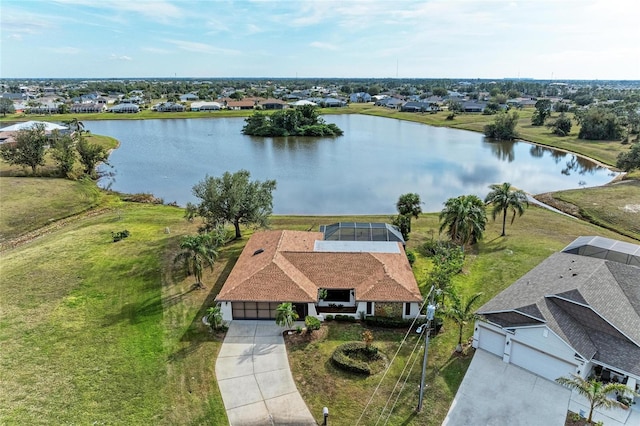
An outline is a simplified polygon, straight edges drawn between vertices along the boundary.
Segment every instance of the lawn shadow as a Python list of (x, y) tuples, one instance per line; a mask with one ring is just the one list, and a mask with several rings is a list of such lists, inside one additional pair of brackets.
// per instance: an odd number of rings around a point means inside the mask
[(118, 313), (104, 315), (103, 327), (108, 327), (123, 321), (128, 321), (132, 324), (143, 322), (146, 318), (162, 314), (163, 310), (179, 303), (195, 289), (193, 287), (184, 292), (163, 298), (154, 297), (140, 303), (127, 303), (123, 305)]
[(473, 356), (474, 351), (466, 355), (460, 355), (454, 352), (441, 366), (434, 367), (432, 375), (440, 375), (453, 394), (456, 393), (465, 375)]

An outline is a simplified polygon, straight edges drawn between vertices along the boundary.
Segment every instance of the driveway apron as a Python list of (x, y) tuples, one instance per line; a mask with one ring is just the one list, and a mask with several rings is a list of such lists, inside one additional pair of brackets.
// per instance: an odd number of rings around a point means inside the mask
[(261, 321), (232, 321), (223, 343), (216, 362), (216, 375), (229, 421), (231, 426), (260, 425), (317, 425), (296, 387), (291, 374), (281, 328), (271, 322)]

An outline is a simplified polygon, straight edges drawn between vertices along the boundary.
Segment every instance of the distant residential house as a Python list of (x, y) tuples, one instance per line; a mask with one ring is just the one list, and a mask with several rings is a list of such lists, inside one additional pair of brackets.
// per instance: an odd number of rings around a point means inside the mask
[(270, 98), (268, 99), (263, 99), (258, 101), (258, 107), (259, 107), (265, 110), (278, 110), (283, 109), (287, 107), (287, 103), (279, 99)]
[(37, 105), (33, 106), (27, 106), (25, 112), (28, 114), (53, 114), (58, 113), (61, 102), (48, 102)]
[(343, 107), (346, 106), (346, 102), (342, 100), (334, 98), (327, 97), (327, 98), (322, 99), (320, 105), (324, 107), (331, 108)]
[(115, 105), (109, 109), (110, 112), (117, 113), (138, 113), (140, 110), (139, 106), (135, 104), (131, 103), (120, 103), (122, 104)]
[(166, 102), (158, 104), (154, 107), (156, 111), (161, 112), (182, 112), (186, 109), (184, 105), (172, 102)]
[(199, 98), (196, 94), (190, 93), (186, 93), (188, 94), (184, 94), (179, 97), (180, 101), (185, 102), (195, 101), (199, 100)]
[(106, 108), (105, 104), (101, 104), (97, 103), (76, 103), (72, 105), (68, 110), (72, 113), (98, 113), (103, 112)]
[(404, 103), (404, 101), (400, 99), (392, 97), (386, 97), (376, 102), (375, 105), (381, 106), (393, 109), (399, 109)]
[(462, 108), (464, 112), (469, 113), (482, 113), (486, 107), (487, 103), (485, 102), (471, 101), (467, 101), (462, 103)]
[(1, 98), (9, 99), (13, 101), (20, 100), (24, 100), (28, 99), (28, 95), (25, 93), (17, 93), (5, 92), (0, 95)]
[(372, 99), (371, 95), (365, 92), (360, 92), (356, 93), (353, 93), (349, 95), (349, 102), (354, 103), (367, 103), (372, 101)]
[(256, 103), (252, 100), (229, 100), (227, 101), (226, 102), (226, 108), (230, 110), (249, 110), (254, 109)]
[[(640, 245), (599, 237), (586, 236), (578, 238), (561, 252), (553, 254), (484, 305), (476, 312), (483, 318), (475, 323), (473, 346), (496, 355), (504, 362), (516, 365), (549, 380), (577, 375), (585, 379), (593, 377), (606, 382), (613, 381), (624, 384), (632, 390), (638, 390), (640, 386)], [(635, 397), (636, 403), (640, 402), (640, 397)]]
[(401, 105), (401, 111), (406, 112), (430, 112), (433, 110), (430, 104), (424, 102), (414, 101), (410, 101)]
[(223, 105), (217, 102), (193, 102), (190, 107), (191, 107), (191, 111), (197, 112), (198, 111), (216, 111), (221, 109)]

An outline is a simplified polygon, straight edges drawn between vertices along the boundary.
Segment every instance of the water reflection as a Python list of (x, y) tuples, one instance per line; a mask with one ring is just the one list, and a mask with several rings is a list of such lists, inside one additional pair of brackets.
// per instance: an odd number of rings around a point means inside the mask
[(336, 123), (346, 134), (338, 138), (315, 139), (294, 137), (282, 138), (256, 138), (241, 134), (243, 118), (220, 118), (204, 119), (93, 121), (84, 124), (92, 133), (108, 135), (119, 139), (122, 145), (109, 157), (116, 175), (100, 180), (101, 186), (125, 193), (150, 192), (168, 202), (176, 201), (180, 206), (194, 200), (190, 188), (206, 175), (218, 176), (226, 171), (249, 170), (254, 179), (276, 179), (278, 183), (274, 196), (274, 212), (278, 214), (394, 214), (398, 195), (416, 191), (424, 202), (423, 211), (440, 211), (445, 199), (463, 194), (473, 194), (485, 198), (489, 184), (507, 181), (528, 192), (535, 193), (575, 188), (587, 181), (589, 185), (601, 185), (611, 180), (608, 171), (580, 157), (570, 158), (566, 153), (521, 142), (487, 142), (480, 133), (452, 129), (431, 127), (417, 123), (360, 115), (325, 116), (326, 121)]

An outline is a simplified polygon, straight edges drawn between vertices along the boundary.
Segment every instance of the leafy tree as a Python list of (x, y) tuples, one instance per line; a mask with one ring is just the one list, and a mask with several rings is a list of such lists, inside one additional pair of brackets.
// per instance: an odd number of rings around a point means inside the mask
[(493, 101), (489, 101), (483, 111), (484, 116), (485, 115), (492, 115), (498, 113), (501, 109), (500, 110), (500, 106), (497, 102)]
[(448, 95), (448, 91), (445, 88), (441, 87), (434, 87), (431, 91), (434, 96), (439, 96), (441, 97), (446, 96)]
[(612, 111), (604, 108), (592, 107), (580, 116), (579, 114), (581, 127), (578, 136), (580, 139), (597, 140), (614, 140), (619, 139), (622, 135), (622, 127), (618, 116)]
[(0, 111), (3, 115), (3, 117), (5, 117), (7, 113), (11, 114), (15, 113), (15, 108), (13, 102), (11, 99), (5, 98), (0, 98)]
[(609, 383), (605, 384), (594, 379), (590, 380), (586, 380), (573, 373), (571, 377), (561, 377), (556, 379), (556, 382), (578, 392), (588, 400), (590, 405), (590, 410), (587, 420), (588, 424), (592, 424), (592, 417), (594, 409), (599, 407), (610, 408), (614, 406), (621, 406), (625, 405), (613, 399), (609, 398), (608, 394), (628, 392), (634, 394), (636, 394), (624, 384), (616, 383)]
[(482, 294), (483, 293), (477, 293), (465, 300), (461, 299), (455, 291), (449, 291), (448, 295), (451, 301), (451, 305), (446, 308), (443, 313), (444, 316), (453, 320), (458, 325), (459, 333), (458, 343), (456, 347), (456, 352), (462, 352), (462, 343), (463, 327), (470, 321), (474, 321), (477, 316), (472, 310), (473, 306)]
[(566, 136), (570, 133), (572, 126), (572, 122), (570, 118), (563, 112), (562, 112), (558, 118), (554, 121), (547, 124), (547, 127), (551, 129), (553, 133), (557, 135), (562, 137)]
[(84, 137), (79, 134), (76, 134), (76, 149), (78, 153), (80, 161), (84, 168), (84, 173), (89, 176), (95, 177), (96, 173), (95, 169), (98, 163), (105, 162), (108, 158), (108, 153), (104, 148), (99, 145), (90, 143)]
[(482, 238), (486, 225), (486, 213), (484, 204), (476, 195), (463, 195), (454, 198), (450, 198), (444, 203), (445, 207), (441, 212), (439, 216), (441, 222), (440, 232), (446, 229), (447, 234), (453, 242), (462, 246), (475, 244), (478, 240)]
[(440, 291), (443, 296), (449, 292), (452, 277), (461, 272), (464, 262), (464, 251), (458, 246), (437, 242), (432, 255), (433, 267), (429, 272), (426, 280), (427, 286), (433, 286)]
[(290, 328), (293, 324), (299, 317), (297, 313), (293, 307), (293, 304), (289, 302), (279, 304), (276, 310), (276, 316), (275, 320), (277, 325), (286, 328)]
[(392, 224), (397, 227), (400, 231), (405, 241), (409, 239), (409, 236), (411, 228), (411, 217), (399, 214), (393, 220)]
[(484, 131), (486, 137), (499, 140), (511, 140), (516, 139), (518, 135), (515, 129), (519, 116), (515, 110), (509, 113), (501, 112), (496, 116), (494, 123), (491, 123), (485, 126)]
[(206, 229), (212, 229), (219, 224), (230, 223), (234, 224), (236, 240), (241, 238), (240, 224), (251, 224), (261, 226), (266, 226), (268, 219), (272, 212), (273, 197), (272, 193), (276, 186), (276, 180), (256, 181), (250, 181), (250, 173), (246, 170), (241, 170), (235, 173), (225, 172), (222, 177), (214, 177), (206, 176), (204, 180), (195, 185), (192, 190), (194, 195), (201, 200), (197, 206), (191, 203), (187, 204), (187, 217), (201, 216), (204, 220)]
[(554, 104), (554, 110), (561, 113), (564, 112), (569, 112), (570, 108), (570, 106), (569, 104), (564, 102), (559, 101)]
[(200, 234), (192, 236), (185, 236), (181, 242), (180, 247), (183, 250), (174, 257), (174, 263), (182, 262), (184, 270), (187, 276), (193, 274), (196, 279), (196, 288), (203, 288), (202, 281), (201, 283), (203, 268), (208, 265), (213, 271), (214, 262), (218, 255), (217, 250), (223, 241), (223, 232), (212, 232), (210, 233)]
[(406, 240), (411, 230), (411, 217), (418, 219), (420, 214), (422, 213), (420, 196), (416, 193), (407, 193), (401, 195), (396, 205), (399, 215), (399, 217), (395, 220), (399, 223), (393, 223), (401, 229), (406, 228), (407, 236), (403, 235)]
[(635, 169), (640, 169), (640, 142), (634, 144), (629, 152), (624, 153), (620, 153), (617, 158), (616, 167), (627, 172), (629, 172)]
[(71, 136), (67, 134), (60, 136), (57, 134), (52, 145), (51, 155), (57, 165), (57, 168), (60, 176), (64, 177), (68, 177), (72, 171), (77, 157), (76, 156), (75, 142)]
[(542, 126), (547, 118), (551, 115), (551, 109), (552, 105), (550, 100), (546, 99), (541, 99), (536, 102), (535, 107), (536, 109), (533, 115), (532, 114), (531, 122), (533, 126)]
[(492, 204), (492, 217), (494, 221), (499, 213), (503, 214), (502, 232), (501, 236), (506, 236), (506, 219), (508, 210), (512, 210), (513, 214), (511, 224), (514, 222), (516, 215), (522, 216), (524, 210), (528, 205), (527, 197), (523, 190), (514, 190), (509, 182), (505, 182), (501, 184), (493, 184), (489, 186), (491, 190), (485, 199), (485, 203)]
[(38, 124), (29, 129), (19, 130), (16, 135), (14, 143), (7, 143), (0, 145), (0, 157), (12, 165), (19, 165), (25, 167), (30, 167), (34, 176), (36, 173), (37, 167), (45, 164), (45, 150), (47, 143), (47, 138), (44, 124)]
[(463, 111), (463, 107), (462, 103), (456, 100), (446, 100), (445, 104), (450, 112), (451, 111), (455, 113), (462, 113)]

